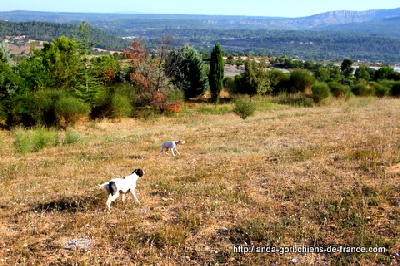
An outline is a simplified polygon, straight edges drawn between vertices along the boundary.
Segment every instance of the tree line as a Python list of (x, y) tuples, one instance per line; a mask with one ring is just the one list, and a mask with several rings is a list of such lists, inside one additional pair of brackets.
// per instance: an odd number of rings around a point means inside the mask
[[(112, 118), (137, 116), (141, 112), (156, 112), (160, 113), (179, 112), (184, 101), (203, 94), (207, 91), (211, 91), (214, 99), (218, 102), (218, 96), (222, 86), (223, 66), (221, 62), (222, 54), (219, 44), (215, 44), (216, 54), (210, 62), (210, 66), (216, 66), (211, 69), (205, 65), (201, 55), (197, 50), (190, 46), (185, 46), (177, 50), (169, 49), (167, 40), (157, 48), (157, 54), (150, 54), (143, 39), (132, 41), (129, 49), (123, 49), (121, 54), (92, 56), (90, 52), (93, 45), (89, 33), (90, 29), (86, 23), (82, 23), (79, 27), (79, 35), (73, 39), (63, 36), (44, 44), (43, 49), (37, 50), (33, 47), (29, 57), (22, 57), (17, 60), (13, 60), (3, 44), (0, 48), (0, 120), (3, 126), (10, 127), (21, 125), (28, 127), (38, 125), (53, 126), (65, 128), (71, 125), (83, 117), (100, 118), (108, 117)], [(209, 74), (214, 82), (209, 84)]]
[[(281, 55), (285, 54), (295, 58), (320, 61), (336, 61), (349, 58), (371, 62), (382, 62), (392, 64), (400, 62), (400, 40), (394, 32), (400, 20), (394, 19), (383, 22), (369, 23), (369, 27), (379, 23), (379, 34), (365, 30), (358, 32), (352, 30), (356, 25), (348, 25), (349, 29), (343, 26), (344, 30), (278, 30), (256, 29), (230, 29), (212, 28), (211, 24), (205, 28), (201, 25), (201, 20), (195, 19), (124, 19), (126, 20), (98, 21), (93, 21), (90, 30), (90, 37), (95, 47), (108, 50), (118, 50), (129, 48), (130, 41), (120, 38), (123, 37), (141, 36), (146, 39), (148, 48), (156, 48), (160, 42), (161, 36), (174, 36), (170, 41), (170, 47), (181, 47), (186, 44), (193, 46), (199, 51), (209, 53), (212, 46), (218, 42), (224, 47), (225, 52), (238, 55), (244, 55), (250, 53), (257, 55)], [(13, 35), (26, 35), (33, 39), (50, 41), (61, 36), (73, 38), (78, 34), (76, 24), (67, 24), (35, 21), (27, 22), (18, 22), (0, 21), (0, 36)], [(392, 21), (392, 24), (386, 24)], [(387, 33), (383, 34), (386, 29)]]
[(209, 52), (208, 47), (214, 43), (218, 42), (223, 46), (225, 51), (232, 54), (243, 55), (250, 53), (257, 55), (281, 55), (285, 54), (295, 58), (299, 58), (307, 60), (325, 61), (329, 60), (333, 62), (346, 58), (350, 58), (374, 63), (378, 62), (391, 64), (400, 63), (400, 38), (393, 36), (379, 36), (368, 34), (322, 30), (279, 30), (223, 29), (178, 29), (162, 28), (146, 29), (132, 27), (122, 32), (118, 29), (113, 29), (114, 33), (123, 36), (122, 34), (134, 36), (145, 36), (148, 41), (149, 46), (156, 46), (162, 35), (174, 36), (173, 43), (178, 47), (187, 44), (192, 45), (201, 51)]
[[(44, 44), (41, 50), (32, 49), (30, 56), (13, 60), (3, 45), (0, 48), (0, 122), (3, 127), (11, 128), (20, 125), (27, 127), (39, 125), (67, 128), (84, 117), (97, 118), (113, 118), (143, 116), (153, 113), (167, 114), (181, 111), (182, 103), (210, 92), (212, 102), (219, 103), (221, 89), (227, 89), (231, 94), (264, 95), (287, 93), (299, 93), (319, 104), (324, 99), (331, 96), (344, 98), (353, 96), (399, 96), (400, 75), (389, 66), (384, 66), (377, 70), (367, 66), (361, 66), (354, 70), (352, 59), (346, 59), (338, 66), (332, 63), (327, 64), (296, 60), (286, 56), (255, 57), (248, 53), (246, 59), (237, 59), (223, 51), (221, 44), (216, 42), (210, 54), (206, 56), (190, 45), (185, 45), (177, 49), (171, 49), (169, 37), (165, 37), (150, 53), (145, 39), (133, 40), (129, 49), (124, 49), (121, 54), (92, 56), (90, 53), (93, 43), (90, 38), (90, 27), (85, 23), (78, 25), (78, 35), (73, 39), (63, 36)], [(244, 73), (231, 77), (224, 77), (224, 64), (239, 64), (246, 66)], [(280, 66), (291, 68), (289, 74), (273, 67)], [(228, 59), (223, 59), (224, 54)]]
[[(393, 67), (386, 65), (376, 68), (365, 65), (354, 66), (353, 60), (348, 58), (344, 59), (341, 64), (327, 63), (317, 63), (312, 60), (296, 60), (284, 55), (280, 57), (274, 57), (267, 60), (259, 60), (250, 54), (245, 61), (245, 72), (230, 78), (224, 78), (225, 86), (233, 93), (247, 94), (251, 96), (258, 95), (288, 93), (301, 93), (313, 100), (314, 103), (319, 103), (324, 99), (329, 97), (342, 98), (344, 99), (355, 96), (384, 97), (389, 96), (400, 97), (400, 73), (396, 72)], [(281, 68), (291, 69), (289, 73), (284, 73)]]

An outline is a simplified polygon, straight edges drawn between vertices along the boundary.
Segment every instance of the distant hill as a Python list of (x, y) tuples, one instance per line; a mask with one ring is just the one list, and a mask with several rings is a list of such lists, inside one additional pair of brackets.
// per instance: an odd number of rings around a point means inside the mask
[[(294, 18), (239, 16), (198, 15), (112, 14), (80, 13), (41, 12), (23, 11), (0, 12), (0, 18), (3, 22), (34, 23), (38, 21), (57, 24), (49, 27), (58, 27), (60, 23), (79, 24), (83, 21), (88, 22), (93, 29), (100, 30), (93, 40), (100, 43), (102, 38), (106, 38), (117, 40), (144, 37), (150, 49), (156, 47), (164, 36), (170, 37), (170, 48), (179, 47), (185, 44), (192, 45), (201, 51), (210, 52), (215, 42), (220, 42), (224, 50), (229, 53), (244, 54), (248, 53), (259, 54), (286, 55), (293, 58), (306, 59), (318, 61), (325, 60), (342, 60), (348, 57), (354, 60), (400, 64), (400, 8), (360, 11), (333, 11), (306, 17)], [(50, 38), (58, 37), (54, 30), (50, 28), (46, 32), (42, 32), (38, 35)], [(0, 38), (7, 28), (0, 25)], [(110, 45), (101, 47), (109, 49)], [(107, 37), (103, 33), (108, 33)]]
[(327, 12), (306, 17), (292, 18), (266, 17), (258, 16), (234, 16), (212, 15), (196, 15), (144, 14), (88, 13), (47, 12), (31, 11), (16, 11), (0, 12), (0, 20), (6, 20), (15, 22), (34, 21), (43, 21), (65, 23), (79, 23), (84, 20), (91, 23), (101, 21), (105, 23), (107, 21), (111, 23), (116, 20), (138, 20), (142, 25), (147, 23), (147, 27), (157, 26), (161, 20), (169, 22), (176, 26), (183, 28), (192, 28), (194, 23), (186, 24), (188, 20), (193, 22), (196, 21), (195, 26), (201, 28), (262, 29), (297, 29), (302, 30), (306, 29), (319, 28), (331, 25), (368, 22), (387, 18), (400, 17), (400, 8), (396, 9), (382, 9), (362, 11), (349, 11), (347, 10)]
[(357, 34), (363, 34), (371, 36), (378, 36), (396, 38), (400, 38), (400, 17), (390, 17), (392, 18), (387, 18), (376, 20), (369, 21), (361, 23), (355, 23), (341, 24), (331, 25), (320, 27), (325, 30), (328, 30), (342, 32)]
[(335, 11), (327, 12), (306, 17), (296, 19), (292, 19), (288, 20), (289, 23), (298, 25), (302, 29), (318, 28), (325, 27), (329, 25), (335, 25), (355, 23), (362, 23), (385, 19), (387, 18), (400, 17), (400, 8), (395, 9), (381, 9), (377, 10), (357, 11), (347, 11), (349, 10)]

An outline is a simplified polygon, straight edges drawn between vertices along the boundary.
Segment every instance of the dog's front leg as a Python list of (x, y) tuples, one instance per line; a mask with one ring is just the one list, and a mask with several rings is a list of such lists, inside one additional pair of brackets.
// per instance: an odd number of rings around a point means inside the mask
[(140, 204), (140, 202), (137, 197), (135, 191), (136, 190), (131, 190), (131, 194), (132, 194), (134, 198), (136, 203)]

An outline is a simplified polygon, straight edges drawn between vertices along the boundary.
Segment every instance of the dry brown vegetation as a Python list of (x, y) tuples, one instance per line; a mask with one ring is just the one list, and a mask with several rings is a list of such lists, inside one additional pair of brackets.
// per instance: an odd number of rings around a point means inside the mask
[[(171, 117), (91, 122), (73, 128), (83, 141), (72, 144), (49, 148), (23, 155), (16, 151), (12, 131), (0, 131), (0, 179), (1, 183), (0, 210), (0, 265), (264, 265), (398, 265), (400, 261), (400, 184), (399, 174), (400, 150), (400, 99), (351, 99), (316, 108), (305, 108), (258, 103), (258, 110), (255, 115), (244, 120), (230, 112), (219, 114), (203, 112), (209, 108), (232, 109), (230, 104), (218, 106), (186, 106), (182, 114)], [(138, 181), (137, 194), (142, 205), (136, 205), (130, 196), (124, 205), (119, 197), (111, 206), (111, 212), (105, 211), (106, 192), (96, 185), (115, 177), (125, 176), (136, 168), (142, 168), (147, 173)], [(371, 247), (384, 247), (386, 252), (352, 253), (234, 253), (233, 246), (270, 246), (278, 248), (286, 246), (326, 247), (332, 245)], [(186, 139), (186, 145), (179, 148), (181, 156), (156, 156), (162, 142), (175, 139)]]

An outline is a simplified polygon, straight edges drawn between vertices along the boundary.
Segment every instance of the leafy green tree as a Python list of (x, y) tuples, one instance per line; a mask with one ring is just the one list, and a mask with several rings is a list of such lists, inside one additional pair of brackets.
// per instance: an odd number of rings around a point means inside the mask
[(394, 68), (393, 68), (389, 66), (382, 66), (382, 67), (377, 70), (376, 70), (374, 78), (375, 81), (377, 81), (385, 79), (389, 79), (398, 80), (400, 76), (400, 74), (396, 72), (395, 72)]
[(217, 43), (211, 53), (210, 64), (210, 68), (209, 79), (210, 89), (212, 100), (215, 104), (219, 102), (220, 93), (223, 87), (224, 71), (224, 67), (223, 52), (219, 43)]
[(364, 79), (362, 80), (369, 81), (370, 79), (370, 71), (369, 71), (367, 66), (363, 65), (360, 65), (355, 71), (355, 78), (360, 79)]
[(175, 86), (183, 91), (186, 99), (197, 97), (204, 94), (205, 92), (209, 90), (209, 84), (204, 63), (201, 56), (196, 49), (190, 46), (186, 45), (178, 51), (175, 50), (171, 51), (166, 58), (166, 60), (164, 68), (167, 75)]
[(0, 124), (8, 124), (8, 120), (12, 119), (12, 114), (14, 109), (15, 103), (17, 99), (19, 94), (24, 92), (25, 88), (23, 85), (23, 81), (21, 77), (17, 74), (18, 70), (16, 66), (12, 62), (9, 53), (4, 45), (0, 43)]
[[(95, 45), (91, 43), (90, 34), (92, 30), (88, 24), (84, 21), (79, 25), (77, 26), (78, 30), (78, 34), (77, 37), (73, 37), (77, 47), (77, 58), (76, 83), (74, 89), (75, 94), (86, 102), (90, 104), (91, 108), (97, 107), (100, 101), (104, 100), (104, 95), (108, 94), (108, 89), (103, 82), (103, 81), (98, 73), (97, 65), (91, 63), (89, 59), (89, 55), (91, 50)], [(111, 76), (113, 75), (107, 72), (103, 75), (107, 76), (108, 74)]]
[(347, 78), (347, 79), (352, 77), (354, 70), (352, 67), (352, 66), (354, 62), (350, 59), (347, 58), (342, 61), (340, 69), (345, 78)]
[(245, 62), (245, 72), (241, 75), (239, 83), (237, 85), (237, 93), (243, 93), (247, 94), (251, 96), (257, 94), (264, 94), (268, 93), (272, 91), (271, 85), (270, 73), (267, 69), (267, 67), (264, 61), (258, 63), (253, 59), (247, 59)]
[(10, 64), (11, 60), (9, 51), (6, 48), (3, 42), (1, 42), (0, 45), (0, 63), (5, 63)]
[(326, 67), (322, 66), (318, 68), (315, 73), (315, 78), (316, 76), (317, 80), (322, 81), (328, 81), (326, 80), (330, 79), (330, 71), (328, 67)]
[(49, 69), (45, 66), (40, 58), (34, 55), (29, 58), (19, 63), (19, 73), (24, 83), (25, 87), (32, 91), (39, 91), (44, 90), (48, 88), (51, 88), (55, 85), (51, 82), (52, 80), (51, 74)]
[(122, 81), (119, 76), (121, 70), (121, 66), (117, 59), (110, 55), (100, 55), (102, 56), (97, 56), (90, 60), (90, 70), (89, 74), (93, 77), (103, 86), (111, 86)]
[(77, 43), (64, 36), (62, 36), (49, 43), (45, 43), (42, 50), (37, 52), (36, 56), (40, 57), (44, 66), (49, 70), (51, 80), (49, 82), (53, 88), (61, 89), (65, 89), (76, 88), (78, 81), (79, 57), (77, 53)]
[(334, 64), (334, 63), (330, 63), (325, 66), (329, 69), (330, 73), (330, 78), (333, 82), (333, 80), (340, 81), (342, 78), (343, 76), (340, 67)]

